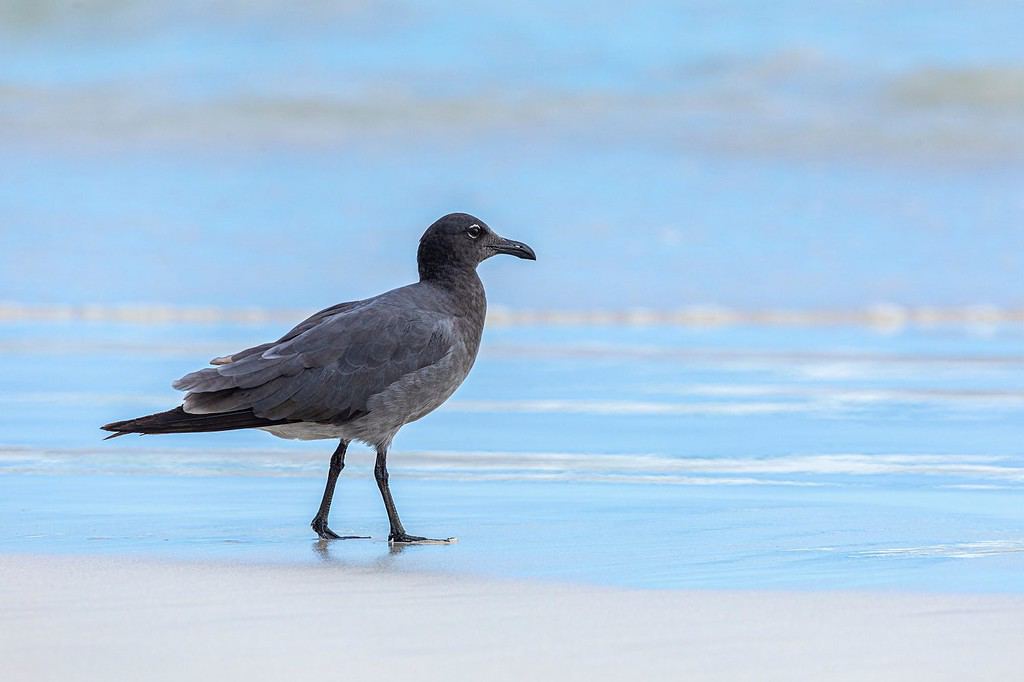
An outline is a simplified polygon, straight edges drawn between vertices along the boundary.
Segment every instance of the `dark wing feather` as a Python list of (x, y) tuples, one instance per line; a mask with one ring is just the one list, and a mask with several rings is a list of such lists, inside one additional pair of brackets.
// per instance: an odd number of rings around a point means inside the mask
[(337, 304), (319, 311), (297, 325), (276, 341), (263, 344), (240, 351), (228, 356), (219, 357), (212, 360), (211, 365), (225, 365), (253, 355), (259, 354), (276, 345), (292, 339), (317, 325), (325, 319), (340, 312), (350, 310), (367, 302), (365, 301), (354, 301)]
[(211, 413), (250, 409), (255, 416), (272, 420), (297, 420), (340, 423), (367, 413), (369, 399), (405, 375), (436, 363), (452, 350), (454, 340), (452, 322), (446, 315), (421, 309), (402, 297), (397, 290), (393, 296), (339, 306), (317, 314), (297, 327), (275, 344), (267, 344), (235, 354), (228, 363), (189, 374), (175, 382), (175, 388), (188, 391), (184, 408), (191, 413)]
[(278, 421), (257, 417), (249, 410), (221, 412), (213, 414), (191, 414), (186, 412), (180, 406), (171, 410), (133, 419), (106, 424), (100, 428), (114, 433), (105, 439), (113, 438), (131, 433), (152, 434), (211, 432), (286, 424), (288, 420)]

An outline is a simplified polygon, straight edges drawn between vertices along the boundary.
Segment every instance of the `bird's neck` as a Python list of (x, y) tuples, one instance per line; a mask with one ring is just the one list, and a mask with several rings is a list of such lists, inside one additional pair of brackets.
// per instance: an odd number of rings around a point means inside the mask
[(484, 288), (475, 268), (455, 267), (447, 268), (443, 267), (424, 271), (421, 267), (420, 280), (442, 288), (451, 294), (452, 298), (460, 303), (460, 307), (466, 311), (470, 317), (482, 325), (486, 312), (486, 298)]
[(419, 271), (420, 281), (432, 283), (450, 289), (482, 289), (482, 283), (474, 267), (469, 267), (459, 264), (445, 264), (432, 265), (428, 267), (420, 266)]

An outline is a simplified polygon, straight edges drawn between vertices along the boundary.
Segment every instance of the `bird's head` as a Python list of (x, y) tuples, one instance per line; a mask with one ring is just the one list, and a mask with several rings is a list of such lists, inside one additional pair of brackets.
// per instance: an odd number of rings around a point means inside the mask
[(418, 262), (421, 279), (426, 279), (446, 271), (471, 270), (484, 260), (498, 254), (507, 254), (530, 260), (537, 260), (533, 249), (526, 244), (501, 237), (480, 219), (466, 213), (453, 213), (441, 217), (428, 228), (421, 238), (418, 253)]

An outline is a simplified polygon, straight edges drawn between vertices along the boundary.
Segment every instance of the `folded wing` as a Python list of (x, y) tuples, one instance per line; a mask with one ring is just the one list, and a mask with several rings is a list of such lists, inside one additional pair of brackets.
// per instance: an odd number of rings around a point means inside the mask
[(454, 345), (453, 327), (449, 317), (379, 299), (345, 304), (316, 313), (276, 342), (255, 347), (217, 360), (220, 364), (188, 374), (174, 383), (174, 388), (187, 391), (183, 410), (194, 415), (249, 410), (257, 417), (269, 420), (297, 420), (339, 424), (366, 414), (368, 400), (404, 376), (434, 364), (450, 353)]

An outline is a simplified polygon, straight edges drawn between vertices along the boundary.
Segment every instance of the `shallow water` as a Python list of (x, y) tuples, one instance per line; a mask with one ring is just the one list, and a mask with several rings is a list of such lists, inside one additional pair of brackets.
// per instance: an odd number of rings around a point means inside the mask
[(0, 419), (0, 551), (117, 553), (274, 562), (322, 561), (649, 587), (798, 588), (890, 588), (949, 591), (1023, 591), (1024, 580), (1024, 456), (1019, 447), (1024, 406), (1024, 365), (1018, 328), (980, 334), (937, 329), (885, 334), (862, 329), (491, 327), (474, 374), (446, 406), (398, 435), (392, 457), (393, 485), (407, 526), (416, 533), (460, 536), (457, 546), (387, 550), (385, 516), (372, 480), (370, 452), (355, 447), (340, 486), (332, 524), (336, 531), (375, 537), (318, 546), (307, 526), (322, 489), (331, 443), (291, 443), (257, 432), (99, 440), (98, 424), (175, 404), (166, 382), (208, 357), (273, 335), (273, 326), (76, 324), (4, 327), (1, 371), (7, 382)]

